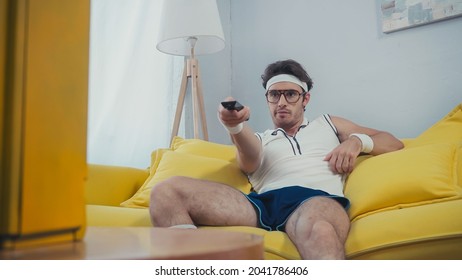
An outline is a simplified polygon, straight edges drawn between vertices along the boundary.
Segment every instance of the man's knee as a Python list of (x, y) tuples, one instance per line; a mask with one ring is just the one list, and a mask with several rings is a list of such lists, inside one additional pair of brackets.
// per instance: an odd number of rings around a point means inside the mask
[(331, 198), (324, 197), (320, 197), (316, 202), (321, 204), (316, 208), (319, 213), (312, 227), (316, 226), (318, 231), (325, 232), (335, 233), (338, 237), (341, 242), (345, 242), (349, 231), (350, 225), (350, 220), (346, 211), (340, 203), (335, 200)]
[(156, 184), (151, 188), (149, 210), (152, 224), (161, 227), (166, 227), (181, 224), (191, 224), (193, 223), (190, 218), (188, 212), (186, 201), (188, 194), (186, 193), (190, 188), (185, 187), (191, 179), (186, 177), (174, 176)]
[(334, 236), (337, 237), (337, 233), (336, 230), (332, 224), (324, 220), (318, 220), (312, 225), (311, 230), (311, 236), (316, 239), (318, 240), (324, 238), (329, 238)]
[(301, 205), (290, 217), (286, 226), (286, 231), (290, 234), (296, 235), (300, 233), (306, 237), (314, 233), (321, 232), (328, 233), (331, 237), (333, 232), (338, 236), (339, 240), (344, 241), (349, 230), (350, 221), (346, 212), (340, 204), (331, 198), (321, 197), (315, 197)]
[(179, 198), (181, 194), (181, 189), (182, 185), (186, 178), (184, 177), (178, 176), (174, 176), (169, 178), (154, 185), (151, 190), (150, 197), (151, 201), (159, 201), (157, 200), (165, 201), (165, 197), (170, 199), (175, 198)]

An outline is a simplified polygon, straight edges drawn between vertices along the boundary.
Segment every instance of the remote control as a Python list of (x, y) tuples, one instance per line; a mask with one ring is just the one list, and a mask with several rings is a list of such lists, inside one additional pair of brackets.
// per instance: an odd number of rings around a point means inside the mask
[(223, 101), (225, 102), (221, 102), (222, 106), (228, 110), (234, 110), (239, 111), (243, 109), (245, 107), (237, 101)]

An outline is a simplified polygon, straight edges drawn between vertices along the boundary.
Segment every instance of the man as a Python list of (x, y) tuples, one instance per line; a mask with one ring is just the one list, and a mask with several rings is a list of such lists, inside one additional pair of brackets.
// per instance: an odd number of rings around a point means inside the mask
[(389, 133), (360, 126), (343, 118), (326, 115), (321, 116), (310, 122), (304, 118), (304, 111), (310, 99), (312, 80), (300, 64), (294, 60), (277, 61), (268, 66), (262, 76), (263, 86), (266, 90), (266, 99), (275, 128), (262, 133), (254, 133), (245, 121), (250, 117), (250, 111), (248, 106), (241, 110), (228, 110), (220, 106), (218, 112), (219, 119), (229, 132), (233, 142), (237, 148), (237, 160), (240, 167), (248, 176), (255, 192), (245, 195), (232, 187), (212, 182), (182, 177), (173, 177), (155, 186), (152, 191), (150, 212), (154, 226), (194, 228), (198, 225), (236, 225), (260, 227), (269, 230), (285, 231), (296, 246), (303, 259), (341, 259), (345, 257), (344, 246), (349, 230), (350, 222), (346, 210), (349, 206), (349, 200), (343, 196), (343, 177), (353, 170), (355, 160), (361, 152), (376, 155), (402, 148), (403, 144)]

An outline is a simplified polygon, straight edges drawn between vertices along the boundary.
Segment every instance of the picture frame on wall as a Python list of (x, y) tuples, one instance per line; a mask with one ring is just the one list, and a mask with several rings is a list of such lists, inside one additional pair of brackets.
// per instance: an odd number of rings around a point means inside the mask
[(380, 0), (380, 4), (382, 29), (383, 33), (389, 33), (401, 30), (432, 23), (457, 17), (462, 16), (462, 0)]

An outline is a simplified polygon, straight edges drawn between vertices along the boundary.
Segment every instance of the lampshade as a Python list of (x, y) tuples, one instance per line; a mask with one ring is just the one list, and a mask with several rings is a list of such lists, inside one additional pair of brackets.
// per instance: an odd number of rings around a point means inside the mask
[(187, 39), (193, 37), (197, 39), (194, 49), (195, 55), (208, 54), (217, 52), (223, 49), (225, 45), (224, 35), (218, 11), (216, 0), (164, 0), (158, 42), (156, 47), (160, 51), (168, 54), (185, 56), (191, 54), (191, 46)]

